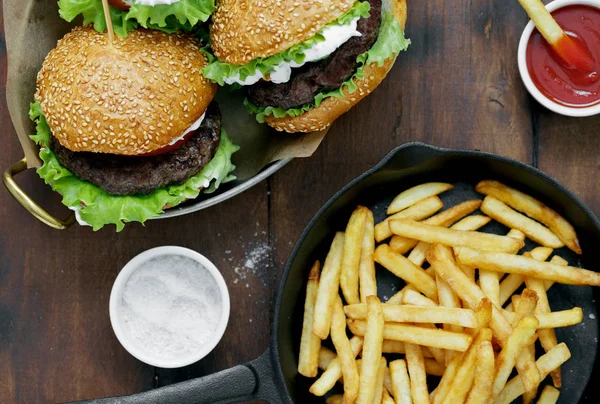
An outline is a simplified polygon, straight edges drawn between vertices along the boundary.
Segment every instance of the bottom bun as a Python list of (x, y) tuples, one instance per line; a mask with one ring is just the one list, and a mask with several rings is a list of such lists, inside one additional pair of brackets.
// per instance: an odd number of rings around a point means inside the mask
[[(274, 115), (265, 116), (265, 122), (270, 126), (279, 131), (283, 131), (292, 133), (320, 131), (327, 128), (338, 118), (349, 110), (355, 105), (372, 92), (383, 80), (387, 75), (394, 63), (397, 55), (387, 60), (380, 66), (375, 62), (368, 65), (363, 68), (363, 78), (359, 80), (353, 80), (357, 87), (355, 91), (351, 93), (345, 88), (343, 97), (330, 97), (323, 100), (319, 106), (311, 109), (304, 114), (294, 117), (287, 116), (279, 118), (272, 116)], [(384, 9), (390, 9), (404, 30), (407, 17), (407, 9), (405, 0), (393, 0), (389, 1), (384, 0)]]

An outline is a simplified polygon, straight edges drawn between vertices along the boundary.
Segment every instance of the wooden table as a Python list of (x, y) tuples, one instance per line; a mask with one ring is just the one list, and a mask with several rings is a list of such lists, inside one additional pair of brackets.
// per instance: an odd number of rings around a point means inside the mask
[[(62, 401), (129, 394), (214, 372), (258, 357), (268, 344), (272, 303), (286, 258), (299, 234), (316, 211), (337, 189), (379, 161), (389, 150), (405, 142), (418, 141), (451, 148), (476, 149), (506, 155), (541, 168), (577, 193), (599, 215), (600, 201), (597, 176), (600, 168), (600, 118), (574, 119), (555, 115), (534, 102), (522, 85), (517, 68), (517, 42), (528, 19), (516, 1), (503, 2), (488, 0), (410, 1), (407, 34), (414, 44), (400, 58), (381, 88), (337, 122), (313, 157), (294, 161), (267, 181), (227, 202), (198, 213), (169, 220), (148, 222), (145, 227), (130, 224), (118, 235), (111, 227), (95, 233), (88, 228), (74, 227), (67, 231), (54, 231), (33, 218), (2, 189), (0, 195), (0, 403), (29, 403)], [(219, 265), (229, 287), (232, 301), (231, 318), (225, 337), (212, 354), (194, 366), (170, 371), (144, 365), (125, 352), (113, 334), (108, 315), (108, 301), (112, 284), (121, 267), (135, 255), (151, 247), (169, 244), (185, 246), (199, 251)], [(0, 122), (4, 140), (0, 153), (3, 169), (23, 156), (5, 105), (0, 103)], [(26, 191), (57, 213), (66, 214), (57, 197), (32, 171), (19, 178)], [(250, 253), (266, 245), (269, 249), (253, 271), (243, 267)], [(4, 46), (0, 47), (2, 87), (6, 81), (6, 51)]]

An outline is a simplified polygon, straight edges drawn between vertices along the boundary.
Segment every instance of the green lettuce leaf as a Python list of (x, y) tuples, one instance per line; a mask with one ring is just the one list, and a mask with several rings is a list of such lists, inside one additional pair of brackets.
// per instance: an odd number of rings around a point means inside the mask
[(322, 92), (316, 95), (313, 102), (297, 108), (290, 109), (286, 109), (274, 107), (260, 107), (250, 103), (247, 99), (243, 102), (249, 112), (255, 114), (258, 122), (264, 122), (264, 117), (272, 115), (277, 118), (281, 118), (287, 116), (296, 117), (305, 113), (313, 108), (318, 107), (324, 99), (331, 97), (344, 97), (344, 88), (350, 93), (356, 91), (357, 87), (354, 81), (363, 79), (363, 67), (375, 62), (380, 66), (388, 59), (407, 49), (410, 44), (410, 40), (405, 38), (404, 33), (399, 23), (391, 13), (384, 12), (382, 16), (382, 21), (378, 38), (372, 47), (366, 52), (358, 56), (357, 61), (359, 65), (358, 69), (352, 77), (343, 83), (341, 87), (335, 90), (327, 92)]
[[(215, 0), (181, 0), (170, 5), (164, 4), (149, 6), (134, 3), (128, 11), (121, 11), (111, 6), (111, 16), (115, 31), (121, 37), (127, 36), (127, 32), (140, 26), (153, 29), (158, 29), (170, 33), (180, 30), (189, 31), (198, 23), (207, 21), (215, 8)], [(106, 28), (102, 4), (102, 0), (58, 0), (60, 17), (70, 22), (81, 14), (84, 19), (84, 24), (92, 23), (98, 32), (104, 32)]]
[(165, 206), (174, 207), (186, 200), (196, 198), (201, 191), (208, 193), (213, 192), (220, 184), (236, 179), (232, 173), (235, 168), (231, 161), (231, 156), (240, 148), (231, 142), (223, 129), (219, 146), (212, 160), (204, 167), (202, 171), (189, 179), (183, 185), (173, 185), (161, 188), (148, 195), (120, 196), (110, 195), (95, 185), (78, 178), (60, 164), (54, 153), (47, 147), (51, 136), (50, 129), (42, 113), (40, 103), (32, 103), (30, 111), (30, 117), (36, 124), (36, 134), (30, 137), (40, 146), (40, 154), (43, 164), (37, 171), (40, 177), (56, 191), (63, 196), (63, 204), (72, 209), (78, 209), (81, 219), (97, 230), (108, 224), (115, 224), (117, 232), (122, 231), (126, 222), (138, 222), (143, 223), (150, 218), (155, 217), (162, 213)]
[(256, 74), (257, 70), (264, 74), (274, 71), (274, 67), (283, 62), (288, 62), (293, 61), (297, 63), (302, 63), (305, 58), (305, 51), (316, 44), (324, 41), (325, 39), (321, 32), (326, 28), (336, 25), (345, 25), (357, 17), (362, 18), (369, 18), (370, 3), (366, 2), (357, 1), (349, 11), (325, 27), (314, 36), (300, 43), (295, 45), (284, 51), (266, 58), (257, 58), (244, 65), (235, 65), (220, 61), (206, 50), (203, 51), (209, 59), (209, 63), (202, 71), (204, 76), (213, 81), (221, 85), (225, 85), (224, 78), (239, 76), (243, 80), (247, 77)]
[[(99, 32), (103, 32), (107, 29), (101, 0), (58, 0), (59, 14), (65, 21), (72, 22), (80, 13), (83, 17), (83, 24), (86, 25), (92, 23), (95, 29)], [(121, 37), (127, 36), (127, 32), (137, 28), (138, 25), (135, 21), (126, 19), (126, 13), (111, 6), (110, 11), (114, 30), (117, 35)]]

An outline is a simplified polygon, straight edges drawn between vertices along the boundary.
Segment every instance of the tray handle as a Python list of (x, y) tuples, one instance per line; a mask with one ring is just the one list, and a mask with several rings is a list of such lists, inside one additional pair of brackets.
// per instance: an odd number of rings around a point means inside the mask
[(26, 158), (24, 158), (10, 167), (3, 173), (3, 181), (5, 186), (18, 203), (19, 203), (32, 215), (42, 222), (51, 227), (56, 229), (63, 230), (68, 229), (75, 221), (75, 215), (73, 213), (64, 220), (57, 219), (47, 212), (28, 196), (17, 183), (13, 177), (27, 169), (27, 163)]

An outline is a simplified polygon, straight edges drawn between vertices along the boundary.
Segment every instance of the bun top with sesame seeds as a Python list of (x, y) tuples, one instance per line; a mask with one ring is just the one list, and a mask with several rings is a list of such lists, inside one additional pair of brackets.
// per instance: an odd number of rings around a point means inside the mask
[(214, 53), (221, 61), (237, 65), (243, 65), (259, 57), (269, 57), (285, 50), (292, 46), (312, 37), (328, 24), (334, 21), (352, 8), (357, 0), (221, 0), (212, 18), (211, 31), (211, 46)]
[(107, 35), (98, 33), (90, 26), (76, 28), (59, 41), (56, 48), (49, 53), (38, 75), (36, 99), (41, 105), (43, 113), (54, 136), (65, 147), (75, 152), (83, 151), (130, 155), (145, 154), (165, 147), (180, 136), (202, 116), (217, 91), (217, 87), (202, 76), (200, 71), (207, 63), (205, 56), (200, 53), (196, 39), (189, 35), (180, 33), (168, 35), (160, 31), (138, 30), (130, 32), (126, 38), (115, 38), (113, 45), (109, 43)]

